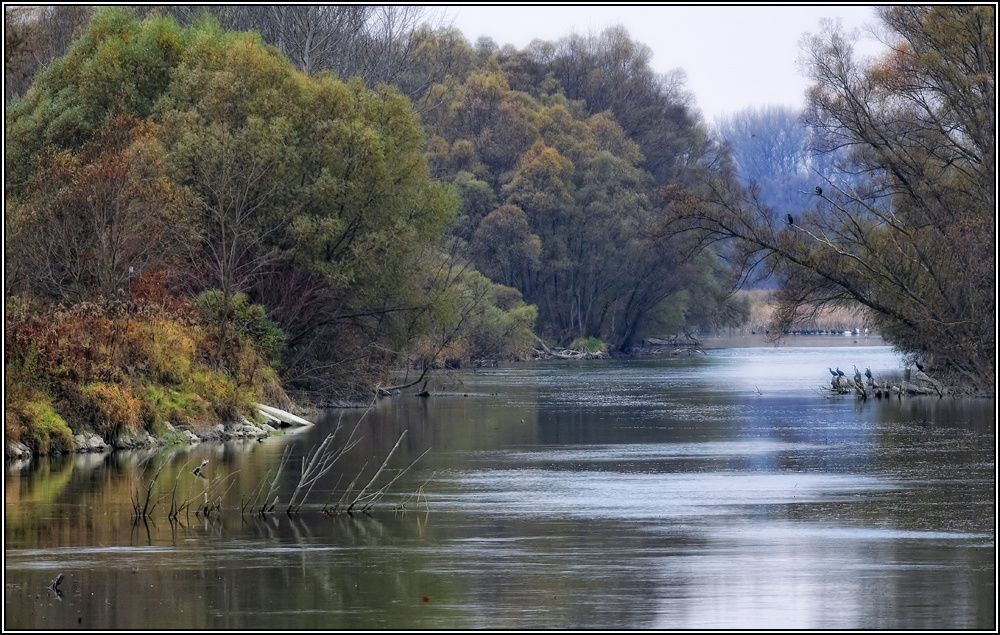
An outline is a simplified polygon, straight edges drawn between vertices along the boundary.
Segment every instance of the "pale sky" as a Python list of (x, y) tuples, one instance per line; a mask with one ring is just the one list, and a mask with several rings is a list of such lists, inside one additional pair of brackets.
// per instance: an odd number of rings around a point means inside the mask
[(458, 28), (472, 45), (482, 35), (492, 37), (498, 45), (511, 44), (521, 50), (534, 39), (555, 41), (574, 32), (581, 34), (599, 33), (609, 26), (622, 24), (634, 40), (648, 45), (653, 51), (652, 67), (660, 74), (681, 67), (687, 75), (686, 88), (695, 95), (696, 105), (707, 123), (714, 123), (717, 116), (747, 107), (775, 104), (802, 108), (808, 79), (799, 74), (796, 62), (800, 56), (799, 40), (805, 32), (819, 34), (821, 18), (841, 18), (845, 30), (860, 29), (862, 37), (862, 52), (871, 54), (881, 49), (864, 27), (877, 21), (872, 7), (851, 5), (755, 6), (628, 5), (492, 6), (450, 5), (442, 8), (444, 21)]

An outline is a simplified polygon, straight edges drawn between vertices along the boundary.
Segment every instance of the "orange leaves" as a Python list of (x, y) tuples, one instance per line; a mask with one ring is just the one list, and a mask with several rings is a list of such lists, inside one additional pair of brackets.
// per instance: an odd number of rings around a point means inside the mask
[(162, 150), (156, 138), (156, 125), (117, 110), (78, 152), (51, 150), (41, 158), (40, 166), (25, 193), (24, 204), (13, 209), (8, 247), (15, 261), (23, 266), (13, 278), (14, 285), (42, 295), (71, 299), (110, 295), (127, 287), (130, 274), (156, 263), (167, 263), (185, 234), (191, 205), (189, 197), (166, 178)]

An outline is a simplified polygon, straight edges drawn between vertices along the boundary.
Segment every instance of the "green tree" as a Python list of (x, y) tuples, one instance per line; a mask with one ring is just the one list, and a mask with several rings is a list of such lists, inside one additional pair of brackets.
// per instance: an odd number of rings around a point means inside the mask
[(541, 246), (539, 237), (531, 233), (527, 217), (521, 209), (513, 205), (507, 204), (495, 210), (485, 217), (478, 227), (470, 248), (478, 269), (492, 279), (506, 286), (525, 288), (539, 265)]
[[(67, 184), (79, 169), (73, 159), (80, 154), (88, 163), (120, 165), (126, 192), (162, 184), (166, 196), (188, 196), (201, 240), (191, 240), (195, 290), (220, 289), (224, 301), (218, 304), (218, 346), (230, 340), (232, 305), (243, 291), (274, 316), (287, 336), (289, 371), (306, 388), (329, 392), (349, 378), (344, 394), (376, 380), (419, 334), (412, 329), (428, 300), (415, 264), (438, 246), (442, 230), (453, 217), (459, 201), (451, 189), (431, 179), (421, 151), (425, 136), (407, 98), (388, 86), (369, 89), (358, 80), (345, 83), (331, 75), (305, 76), (255, 34), (225, 32), (207, 16), (182, 29), (169, 17), (139, 21), (129, 9), (113, 8), (99, 11), (80, 40), (42, 74), (23, 100), (17, 100), (7, 109), (7, 164), (16, 181), (7, 194), (8, 226), (26, 200), (50, 215), (65, 208), (65, 231), (90, 236), (68, 213), (74, 211)], [(279, 305), (296, 288), (277, 290), (285, 282), (299, 283), (316, 322)], [(157, 199), (130, 199), (126, 209), (166, 214), (176, 208)], [(133, 128), (144, 131), (143, 145), (112, 144), (104, 137)], [(39, 181), (47, 164), (68, 174), (64, 180)], [(164, 245), (152, 231), (141, 246), (154, 255)], [(139, 123), (122, 127), (118, 111)], [(95, 256), (88, 252), (79, 258), (94, 267)], [(20, 258), (14, 264), (22, 272), (31, 261)]]
[(35, 159), (50, 146), (74, 151), (96, 133), (113, 111), (121, 110), (142, 119), (149, 118), (155, 100), (167, 87), (182, 47), (181, 32), (171, 19), (158, 19), (140, 25), (131, 9), (116, 7), (103, 10), (94, 15), (88, 27), (63, 56), (53, 60), (45, 70), (37, 75), (32, 88), (23, 98), (13, 100), (6, 110), (6, 154), (8, 183), (16, 190), (25, 185), (35, 166)]

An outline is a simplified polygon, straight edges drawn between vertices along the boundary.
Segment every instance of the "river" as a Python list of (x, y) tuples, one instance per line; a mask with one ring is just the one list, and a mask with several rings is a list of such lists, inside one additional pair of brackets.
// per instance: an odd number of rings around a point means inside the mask
[[(864, 401), (830, 394), (828, 367), (871, 369), (876, 375), (900, 371), (900, 361), (888, 346), (848, 347), (729, 348), (677, 358), (519, 364), (453, 373), (432, 383), (430, 398), (403, 395), (379, 400), (372, 410), (331, 410), (314, 428), (265, 440), (37, 460), (26, 466), (7, 465), (5, 496), (5, 629), (450, 629), (454, 628), (871, 629), (995, 629), (995, 400), (918, 398)], [(301, 472), (301, 458), (341, 424), (340, 442), (361, 417), (357, 443), (315, 487), (297, 514), (283, 513)], [(359, 493), (402, 434), (402, 440), (373, 489), (398, 476), (380, 502), (367, 514), (324, 514), (352, 480)], [(275, 514), (241, 512), (287, 451), (292, 458), (277, 484)], [(222, 509), (169, 521), (170, 503), (210, 486)], [(132, 500), (157, 469), (162, 469), (150, 500), (160, 500), (146, 521), (134, 521)], [(203, 479), (190, 473), (207, 458)], [(46, 586), (63, 573), (57, 593)]]

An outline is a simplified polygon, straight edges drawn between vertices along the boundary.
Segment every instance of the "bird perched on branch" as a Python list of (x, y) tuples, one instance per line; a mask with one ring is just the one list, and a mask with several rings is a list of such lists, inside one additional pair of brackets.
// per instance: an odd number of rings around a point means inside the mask
[(839, 366), (836, 370), (836, 374), (841, 377), (845, 376), (845, 373), (839, 369)]
[(865, 375), (869, 380), (873, 379), (873, 376), (870, 370), (870, 368), (866, 368)]
[(854, 368), (855, 370), (854, 379), (854, 383), (856, 387), (860, 392), (864, 393), (864, 384), (861, 377), (861, 374), (855, 364)]
[(838, 375), (838, 373), (831, 368), (828, 367), (828, 369), (832, 376), (837, 377)]
[(858, 389), (862, 391), (864, 390), (864, 383), (862, 379), (861, 373), (856, 365), (853, 366), (855, 371), (854, 376), (854, 382)]
[(820, 196), (822, 196), (823, 192), (822, 188), (818, 186), (815, 189), (816, 194)]
[(790, 213), (788, 214), (787, 215), (787, 222), (789, 226), (794, 225), (794, 218)]
[(209, 462), (208, 458), (202, 461), (201, 465), (196, 468), (192, 473), (196, 476), (202, 476), (202, 470)]

